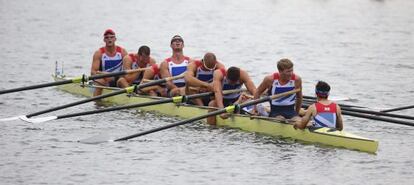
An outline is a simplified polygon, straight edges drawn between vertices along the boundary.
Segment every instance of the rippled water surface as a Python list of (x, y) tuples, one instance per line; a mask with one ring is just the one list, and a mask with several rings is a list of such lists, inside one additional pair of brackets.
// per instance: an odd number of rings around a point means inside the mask
[[(102, 32), (109, 27), (115, 30), (118, 38), (117, 43), (134, 53), (139, 46), (145, 44), (151, 47), (153, 56), (159, 61), (170, 55), (169, 40), (175, 34), (181, 34), (185, 41), (185, 55), (200, 59), (206, 51), (213, 51), (226, 66), (236, 65), (247, 70), (257, 85), (265, 75), (276, 70), (275, 64), (278, 59), (285, 57), (292, 59), (295, 64), (295, 72), (302, 77), (305, 95), (312, 95), (313, 86), (317, 80), (324, 80), (332, 84), (332, 96), (349, 97), (354, 101), (344, 103), (361, 105), (377, 109), (389, 108), (414, 104), (414, 10), (414, 0), (247, 0), (235, 1), (201, 0), (142, 1), (138, 0), (110, 1), (106, 0), (84, 1), (42, 0), (34, 1), (12, 0), (0, 0), (0, 75), (0, 90), (51, 81), (55, 61), (63, 62), (66, 75), (77, 75), (89, 72), (93, 52), (103, 45)], [(102, 133), (110, 133), (114, 138), (171, 123), (179, 119), (131, 110), (97, 115), (66, 119), (41, 124), (30, 124), (20, 121), (0, 122), (0, 184), (363, 184), (412, 184), (414, 180), (414, 131), (412, 127), (345, 116), (346, 131), (379, 140), (380, 146), (376, 155), (359, 152), (299, 143), (290, 140), (268, 137), (236, 130), (210, 127), (200, 123), (174, 128), (135, 139), (127, 142), (93, 145), (79, 144), (76, 140)], [(45, 88), (0, 96), (0, 117), (20, 115), (83, 99), (52, 88)], [(95, 109), (98, 105), (91, 103), (57, 112), (51, 115)], [(412, 109), (398, 112), (407, 115), (414, 115)]]

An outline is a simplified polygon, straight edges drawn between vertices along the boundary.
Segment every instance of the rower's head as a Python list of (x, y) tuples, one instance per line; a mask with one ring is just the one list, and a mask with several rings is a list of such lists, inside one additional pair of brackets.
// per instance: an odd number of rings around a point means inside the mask
[(182, 50), (184, 46), (184, 41), (180, 35), (176, 35), (174, 36), (173, 36), (170, 42), (170, 46), (173, 50), (174, 51), (182, 51)]
[(240, 68), (236, 67), (232, 66), (234, 67), (230, 67), (227, 71), (226, 77), (230, 82), (231, 83), (237, 83), (240, 79)]
[(141, 46), (138, 50), (137, 54), (138, 58), (138, 61), (140, 61), (147, 64), (150, 62), (150, 48), (148, 46), (145, 45)]
[(330, 90), (331, 89), (329, 84), (323, 81), (318, 81), (318, 82), (315, 87), (315, 93), (318, 98), (324, 98), (324, 99), (328, 98)]
[(115, 33), (112, 29), (109, 29), (105, 30), (105, 31), (103, 35), (104, 37), (104, 41), (106, 44), (106, 46), (111, 46), (115, 45), (116, 38)]
[(203, 67), (207, 70), (211, 70), (209, 71), (215, 70), (217, 63), (216, 57), (214, 53), (209, 52), (205, 54), (202, 60)]
[(279, 60), (277, 64), (278, 71), (281, 77), (287, 80), (288, 79), (290, 79), (293, 73), (293, 62), (292, 64), (291, 60), (285, 58), (280, 60)]

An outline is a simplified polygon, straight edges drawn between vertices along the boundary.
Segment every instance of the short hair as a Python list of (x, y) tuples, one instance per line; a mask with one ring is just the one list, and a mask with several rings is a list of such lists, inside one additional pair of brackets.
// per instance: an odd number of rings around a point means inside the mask
[(210, 52), (209, 52), (205, 54), (202, 60), (202, 63), (203, 61), (205, 66), (207, 62), (208, 65), (215, 65), (217, 60), (215, 54), (214, 54)]
[(286, 58), (283, 59), (280, 59), (277, 64), (277, 67), (279, 71), (284, 71), (282, 70), (293, 68), (293, 63), (291, 62), (292, 61)]
[(329, 84), (323, 81), (318, 81), (315, 87), (315, 92), (317, 96), (322, 98), (326, 98), (330, 95), (329, 94), (331, 88)]
[(147, 56), (151, 55), (150, 54), (150, 48), (148, 46), (145, 45), (141, 46), (138, 50), (138, 55), (142, 56), (144, 54)]
[(238, 81), (240, 78), (240, 68), (236, 67), (232, 66), (234, 67), (230, 67), (227, 71), (226, 77), (230, 80), (233, 81)]

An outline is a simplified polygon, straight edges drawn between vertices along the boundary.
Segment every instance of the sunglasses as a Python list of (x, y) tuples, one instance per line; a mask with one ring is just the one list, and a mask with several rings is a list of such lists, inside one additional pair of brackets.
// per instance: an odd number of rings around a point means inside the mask
[(104, 36), (104, 39), (111, 39), (115, 38), (115, 36)]

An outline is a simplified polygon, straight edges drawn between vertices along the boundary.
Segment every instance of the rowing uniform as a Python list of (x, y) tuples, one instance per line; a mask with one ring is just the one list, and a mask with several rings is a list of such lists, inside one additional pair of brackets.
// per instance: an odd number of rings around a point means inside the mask
[(201, 61), (197, 60), (198, 61), (194, 61), (196, 66), (196, 73), (195, 77), (199, 80), (205, 82), (210, 83), (214, 80), (213, 79), (214, 70), (208, 70), (206, 71), (202, 69), (203, 63)]
[[(203, 63), (199, 60), (194, 61), (194, 62), (196, 66), (195, 78), (196, 78), (201, 81), (208, 83), (211, 83), (213, 80), (213, 76), (215, 69), (211, 70), (204, 70), (202, 66), (203, 66)], [(206, 97), (202, 97), (201, 100), (202, 101), (204, 106), (208, 106), (209, 102), (211, 101), (211, 97), (209, 96), (204, 96)], [(193, 101), (190, 100), (186, 103), (190, 104), (193, 104)]]
[[(116, 46), (115, 51), (116, 51), (115, 54), (112, 55), (108, 54), (105, 47), (102, 47), (98, 50), (100, 51), (102, 55), (101, 57), (100, 71), (111, 72), (117, 72), (122, 71), (122, 58), (123, 60), (122, 52), (122, 48), (118, 46)], [(118, 86), (116, 84), (116, 83), (119, 78), (120, 77), (114, 77), (114, 80), (110, 82), (109, 86), (114, 87)]]
[[(130, 55), (129, 53), (129, 57), (130, 57), (132, 61), (132, 65), (131, 68), (134, 69), (145, 68), (151, 66), (149, 63), (146, 63), (144, 67), (140, 67), (138, 64), (138, 59), (135, 54), (131, 53)], [(133, 82), (133, 84), (140, 84), (142, 80), (144, 72), (140, 72), (139, 76), (137, 76), (137, 77)]]
[(316, 114), (313, 119), (313, 126), (316, 127), (323, 127), (336, 128), (336, 115), (337, 107), (335, 103), (333, 103), (333, 102), (328, 105), (325, 105), (321, 103), (317, 102), (318, 103), (315, 103), (317, 113)]
[[(289, 119), (297, 115), (295, 109), (296, 97), (296, 93), (291, 95), (275, 99), (270, 101), (271, 108), (271, 112), (269, 113), (269, 117), (275, 117), (280, 115), (288, 119)], [(269, 95), (273, 95), (278, 94), (285, 92), (290, 91), (295, 89), (295, 82), (296, 78), (297, 78), (295, 74), (292, 74), (292, 76), (290, 80), (285, 84), (281, 84), (280, 81), (280, 74), (278, 73), (274, 73), (273, 76), (273, 82), (271, 88), (269, 92)]]
[[(181, 63), (177, 64), (173, 62), (171, 57), (166, 59), (166, 60), (168, 64), (168, 68), (171, 75), (172, 76), (177, 76), (183, 73), (187, 70), (187, 67), (189, 63), (190, 58), (186, 56), (184, 56), (184, 60)], [(185, 85), (185, 80), (184, 78), (180, 78), (180, 79), (173, 80), (173, 83), (178, 87), (184, 87)]]
[(122, 70), (122, 58), (123, 60), (122, 52), (122, 48), (118, 46), (116, 46), (116, 51), (114, 55), (111, 55), (106, 52), (106, 48), (104, 47), (103, 47), (99, 49), (102, 54), (101, 59), (100, 71), (111, 72), (118, 72)]
[[(239, 80), (236, 84), (230, 84), (230, 83), (226, 76), (226, 70), (224, 69), (220, 69), (221, 72), (223, 76), (222, 85), (222, 90), (230, 90), (241, 89), (242, 85)], [(237, 92), (239, 93), (235, 93), (224, 95), (223, 96), (223, 103), (224, 107), (231, 105), (238, 100), (241, 94), (241, 92)]]

